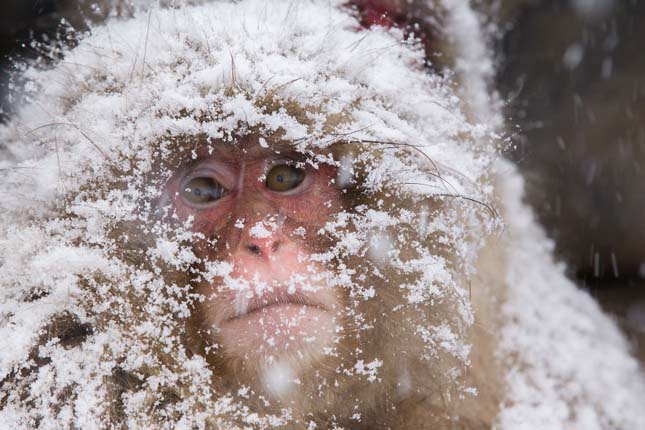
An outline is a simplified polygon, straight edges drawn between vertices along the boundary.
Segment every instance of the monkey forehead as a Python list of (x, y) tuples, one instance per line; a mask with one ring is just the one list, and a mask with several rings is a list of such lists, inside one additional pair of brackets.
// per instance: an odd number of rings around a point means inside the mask
[(325, 155), (330, 152), (328, 149), (316, 148), (311, 148), (316, 151), (307, 150), (293, 142), (282, 140), (276, 140), (255, 134), (249, 134), (232, 139), (230, 142), (222, 140), (211, 141), (191, 150), (194, 153), (192, 158), (201, 159), (214, 158), (224, 162), (239, 162), (240, 160), (259, 161), (273, 157), (289, 157), (300, 158), (306, 155)]

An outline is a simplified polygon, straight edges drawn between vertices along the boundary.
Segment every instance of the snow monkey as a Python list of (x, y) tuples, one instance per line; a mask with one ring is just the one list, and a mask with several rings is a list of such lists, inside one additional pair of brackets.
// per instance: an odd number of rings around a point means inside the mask
[(487, 87), (493, 70), (480, 17), (463, 1), (276, 1), (246, 0), (150, 7), (139, 1), (128, 5), (134, 16), (97, 25), (72, 48), (54, 52), (55, 66), (25, 68), (23, 93), (12, 120), (2, 127), (0, 254), (0, 332), (5, 343), (0, 353), (0, 429), (399, 429), (638, 428), (645, 420), (638, 405), (645, 392), (642, 376), (617, 328), (587, 296), (573, 288), (550, 258), (550, 245), (521, 201), (522, 185), (513, 167), (499, 159), (501, 123), (498, 100)]

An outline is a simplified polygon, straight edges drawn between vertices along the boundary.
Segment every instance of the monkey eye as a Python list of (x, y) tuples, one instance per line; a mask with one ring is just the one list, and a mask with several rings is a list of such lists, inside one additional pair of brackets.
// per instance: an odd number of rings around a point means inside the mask
[(305, 177), (305, 170), (288, 164), (280, 164), (271, 168), (266, 175), (266, 185), (270, 190), (278, 192), (285, 192), (293, 189), (302, 183)]
[(202, 205), (213, 202), (223, 197), (226, 190), (220, 183), (209, 177), (196, 177), (187, 182), (182, 188), (181, 193), (184, 200), (191, 204)]

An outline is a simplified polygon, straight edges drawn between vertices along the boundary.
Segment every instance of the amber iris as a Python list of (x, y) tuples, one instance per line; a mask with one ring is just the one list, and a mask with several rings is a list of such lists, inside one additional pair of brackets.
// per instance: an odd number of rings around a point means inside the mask
[(182, 194), (183, 198), (188, 202), (194, 204), (207, 204), (215, 201), (221, 198), (225, 192), (223, 186), (213, 179), (208, 177), (198, 177), (192, 179), (183, 187)]
[(304, 180), (305, 174), (304, 170), (288, 164), (280, 164), (282, 165), (277, 165), (271, 168), (266, 177), (266, 187), (273, 191), (282, 192), (291, 190), (297, 187)]

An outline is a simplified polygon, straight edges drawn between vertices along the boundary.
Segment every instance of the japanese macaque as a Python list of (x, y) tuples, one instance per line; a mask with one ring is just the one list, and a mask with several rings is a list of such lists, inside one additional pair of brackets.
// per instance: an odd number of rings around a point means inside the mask
[[(498, 101), (486, 89), (492, 70), (478, 18), (465, 2), (275, 1), (246, 0), (167, 9), (149, 9), (129, 20), (109, 21), (63, 54), (60, 64), (48, 70), (28, 69), (24, 103), (0, 134), (8, 148), (3, 152), (0, 208), (9, 220), (0, 224), (0, 284), (2, 288), (0, 336), (12, 342), (0, 353), (0, 428), (213, 429), (518, 429), (518, 422), (544, 428), (630, 428), (644, 421), (634, 405), (645, 390), (637, 367), (616, 327), (566, 280), (550, 258), (550, 246), (521, 202), (521, 184), (507, 163), (495, 168), (500, 145)], [(604, 402), (606, 386), (620, 387), (610, 402)], [(583, 360), (572, 360), (565, 345), (572, 343)], [(553, 322), (543, 314), (545, 307), (558, 316)]]

